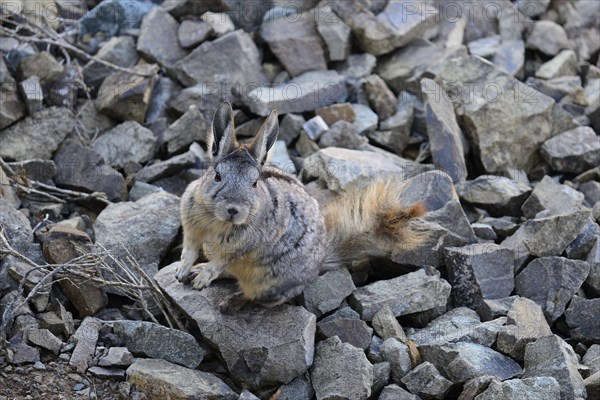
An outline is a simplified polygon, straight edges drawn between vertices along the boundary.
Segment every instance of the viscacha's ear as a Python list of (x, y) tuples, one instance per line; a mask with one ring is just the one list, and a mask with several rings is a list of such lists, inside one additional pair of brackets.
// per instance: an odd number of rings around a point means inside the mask
[(206, 142), (208, 151), (210, 151), (212, 156), (216, 157), (220, 157), (228, 154), (235, 149), (237, 144), (235, 136), (232, 105), (225, 100), (217, 109), (214, 115), (212, 125), (212, 130), (209, 134)]
[(249, 151), (260, 164), (264, 163), (267, 153), (276, 141), (279, 127), (278, 119), (278, 115), (276, 111), (272, 111), (271, 113), (260, 129), (255, 138), (249, 146)]

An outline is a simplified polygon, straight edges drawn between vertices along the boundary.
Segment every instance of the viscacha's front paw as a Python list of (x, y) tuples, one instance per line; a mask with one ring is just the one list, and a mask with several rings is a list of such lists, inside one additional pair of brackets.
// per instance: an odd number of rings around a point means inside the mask
[(193, 267), (194, 271), (192, 282), (192, 287), (197, 290), (200, 290), (206, 287), (219, 276), (219, 272), (213, 267), (209, 264), (206, 264)]
[(219, 306), (219, 311), (223, 314), (232, 314), (238, 312), (245, 306), (250, 303), (250, 300), (246, 299), (241, 292), (237, 292), (229, 296), (219, 303), (218, 308)]
[(176, 276), (177, 280), (180, 282), (185, 283), (189, 283), (191, 276), (191, 267), (187, 267), (182, 264), (181, 264), (177, 267)]

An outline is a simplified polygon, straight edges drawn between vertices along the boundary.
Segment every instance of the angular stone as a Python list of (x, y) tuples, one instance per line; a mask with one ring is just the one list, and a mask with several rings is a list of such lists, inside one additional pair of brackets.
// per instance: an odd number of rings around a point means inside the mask
[(472, 400), (476, 398), (476, 396), (484, 392), (489, 386), (493, 382), (497, 380), (494, 376), (484, 376), (477, 377), (469, 380), (464, 384), (463, 389), (457, 400)]
[(72, 338), (75, 343), (75, 347), (69, 361), (69, 365), (77, 370), (77, 372), (81, 373), (85, 372), (90, 365), (94, 356), (97, 342), (101, 325), (100, 321), (94, 318), (88, 317), (84, 319)]
[(526, 250), (532, 254), (539, 257), (557, 256), (561, 254), (567, 246), (570, 243), (575, 239), (589, 218), (589, 211), (575, 211), (577, 212), (565, 213), (556, 215), (527, 221), (523, 227), (526, 233), (524, 243)]
[(53, 334), (47, 329), (31, 329), (26, 332), (28, 342), (34, 345), (41, 347), (50, 351), (57, 355), (59, 354), (59, 352), (63, 345), (63, 342)]
[(356, 118), (356, 114), (352, 106), (348, 103), (343, 103), (341, 104), (335, 104), (320, 108), (315, 110), (316, 115), (320, 116), (324, 120), (327, 125), (331, 126), (335, 123), (341, 120), (349, 122), (354, 122)]
[(447, 173), (451, 176), (454, 183), (465, 180), (467, 176), (463, 144), (465, 139), (456, 119), (453, 106), (443, 88), (430, 79), (423, 79), (421, 82), (421, 88), (424, 97), (427, 126), (427, 133), (429, 138), (432, 156), (434, 164), (437, 168)]
[(594, 398), (600, 397), (600, 372), (597, 372), (584, 380), (584, 383), (588, 397), (589, 399)]
[(72, 111), (68, 109), (60, 107), (51, 107), (42, 110), (33, 116), (26, 117), (25, 119), (8, 127), (0, 132), (0, 156), (6, 160), (14, 160), (19, 161), (33, 159), (51, 159), (53, 153), (63, 141), (75, 128), (75, 118)]
[(578, 74), (579, 68), (576, 53), (572, 50), (563, 50), (552, 59), (540, 66), (535, 73), (535, 77), (543, 79), (551, 79), (566, 76), (574, 76)]
[(571, 339), (579, 341), (600, 342), (600, 327), (598, 323), (598, 316), (600, 312), (600, 298), (589, 299), (585, 299), (578, 296), (573, 296), (569, 306), (565, 312), (566, 322), (570, 329)]
[(97, 243), (103, 246), (112, 253), (115, 258), (125, 261), (129, 255), (134, 258), (149, 276), (153, 276), (156, 272), (161, 259), (166, 253), (175, 239), (180, 226), (179, 209), (180, 199), (173, 195), (162, 192), (148, 195), (135, 202), (114, 203), (105, 208), (98, 216), (94, 225)]
[(314, 396), (314, 391), (309, 381), (303, 376), (296, 378), (287, 384), (280, 386), (273, 396), (277, 399), (284, 400), (293, 400), (312, 399)]
[(286, 383), (306, 371), (313, 361), (314, 339), (316, 324), (316, 317), (301, 307), (283, 305), (269, 309), (255, 305), (248, 305), (234, 315), (222, 314), (217, 305), (236, 290), (233, 283), (218, 282), (201, 291), (194, 290), (179, 283), (175, 277), (177, 264), (173, 264), (160, 270), (155, 279), (168, 296), (193, 320), (203, 338), (220, 352), (232, 377), (254, 389), (265, 386)]
[(177, 34), (179, 27), (177, 20), (161, 7), (155, 7), (146, 14), (143, 18), (137, 43), (137, 51), (147, 60), (157, 63), (167, 70), (171, 70), (178, 61), (186, 56), (187, 52), (180, 47), (177, 38)]
[(585, 260), (600, 236), (600, 226), (596, 222), (595, 223), (591, 215), (575, 239), (569, 244), (565, 250), (565, 254), (567, 258)]
[(419, 348), (424, 361), (428, 361), (435, 365), (438, 370), (445, 376), (455, 383), (462, 383), (479, 376), (488, 375), (494, 376), (502, 380), (508, 379), (516, 376), (521, 373), (521, 367), (513, 360), (485, 346), (477, 344), (465, 342), (460, 342), (443, 345), (426, 345)]
[(590, 367), (590, 373), (594, 374), (600, 371), (600, 344), (595, 344), (590, 346), (583, 357), (582, 361), (583, 365)]
[(349, 272), (345, 269), (329, 271), (318, 277), (306, 287), (302, 295), (304, 307), (318, 317), (340, 306), (341, 302), (356, 289)]
[(321, 117), (317, 115), (304, 123), (302, 127), (304, 131), (310, 140), (315, 141), (319, 138), (322, 133), (329, 129), (329, 127)]
[(193, 167), (196, 163), (196, 156), (190, 152), (186, 152), (186, 153), (176, 156), (164, 161), (160, 161), (143, 168), (135, 174), (136, 181), (147, 182), (154, 182), (160, 179), (171, 176), (187, 168)]
[(147, 395), (153, 398), (193, 399), (192, 398), (211, 400), (236, 400), (239, 396), (222, 381), (215, 376), (209, 373), (186, 368), (163, 360), (145, 359), (138, 359), (126, 370), (127, 381)]
[(0, 103), (0, 130), (5, 128), (26, 115), (26, 110), (25, 106), (21, 100), (19, 94), (19, 88), (15, 79), (11, 76), (7, 67), (3, 59), (0, 62), (0, 95), (2, 99)]
[(38, 77), (34, 75), (24, 80), (19, 83), (19, 91), (25, 102), (26, 109), (28, 114), (32, 115), (42, 110), (44, 97), (43, 90), (40, 81)]
[(377, 59), (372, 55), (368, 53), (364, 53), (360, 54), (352, 54), (339, 66), (335, 68), (348, 79), (355, 80), (365, 77), (371, 74), (377, 63)]
[(7, 199), (0, 197), (0, 224), (4, 229), (4, 235), (11, 247), (17, 250), (25, 250), (28, 245), (33, 242), (33, 236), (32, 229), (28, 220), (23, 213), (18, 211), (9, 203)]
[(450, 247), (445, 249), (445, 258), (449, 276), (449, 282), (452, 286), (453, 303), (458, 306), (467, 306), (476, 310), (484, 299), (495, 299), (509, 296), (514, 288), (514, 261), (515, 255), (513, 251), (490, 242), (489, 244), (475, 244), (463, 247)]
[(399, 316), (429, 310), (436, 307), (445, 306), (450, 292), (450, 285), (444, 280), (439, 277), (439, 273), (431, 272), (422, 269), (393, 279), (380, 281), (356, 289), (352, 294), (349, 300), (361, 315), (364, 320), (371, 321), (375, 313), (383, 306), (389, 305), (395, 316)]
[(87, 369), (87, 373), (88, 373), (99, 378), (108, 379), (125, 380), (125, 370), (120, 368), (109, 368), (97, 366), (93, 366)]
[(379, 400), (419, 400), (419, 397), (410, 393), (403, 389), (399, 386), (395, 384), (392, 384), (385, 387), (382, 391), (380, 395)]
[(486, 224), (478, 223), (473, 223), (471, 225), (477, 237), (484, 240), (494, 241), (497, 239), (497, 235), (492, 226)]
[(353, 109), (356, 115), (354, 123), (355, 129), (358, 134), (364, 134), (372, 131), (376, 129), (379, 121), (378, 115), (374, 112), (367, 106), (363, 104), (352, 104)]
[(593, 181), (589, 181), (579, 185), (578, 190), (584, 194), (585, 199), (590, 206), (592, 206), (599, 202), (600, 202), (600, 182)]
[(560, 388), (558, 382), (553, 377), (534, 377), (536, 378), (517, 379), (513, 379), (502, 382), (495, 380), (491, 382), (487, 389), (477, 397), (477, 400), (516, 400), (529, 399), (533, 400), (556, 399), (560, 398)]
[(559, 51), (570, 47), (569, 41), (563, 27), (552, 21), (548, 20), (543, 20), (541, 21), (535, 22), (527, 37), (526, 46), (529, 49), (537, 50), (547, 55), (551, 56), (556, 55)]
[(183, 20), (178, 29), (178, 37), (179, 45), (183, 48), (191, 48), (195, 47), (206, 40), (214, 33), (211, 25), (207, 22), (201, 21)]
[[(136, 50), (136, 43), (134, 37), (123, 35), (125, 36), (112, 37), (103, 45), (95, 56), (99, 59), (103, 60), (124, 68), (131, 68), (138, 62), (139, 56)], [(114, 72), (112, 68), (91, 59), (84, 67), (82, 71), (86, 84), (94, 86), (100, 85), (104, 79)]]
[(589, 264), (579, 260), (571, 260), (561, 257), (541, 257), (528, 264), (515, 278), (515, 293), (523, 297), (527, 297), (541, 306), (545, 316), (550, 324), (563, 314), (568, 303), (584, 282), (590, 270)]
[(98, 365), (102, 367), (127, 367), (132, 364), (133, 360), (133, 356), (130, 352), (126, 347), (111, 347), (106, 355), (99, 359)]
[(100, 112), (118, 121), (135, 121), (141, 124), (144, 122), (147, 111), (151, 101), (153, 91), (157, 78), (158, 67), (153, 64), (142, 64), (131, 68), (131, 69), (138, 74), (134, 75), (128, 72), (120, 71), (114, 72), (105, 79), (99, 89), (97, 100), (97, 107)]
[(18, 71), (22, 81), (33, 76), (37, 76), (42, 84), (46, 85), (55, 80), (62, 74), (64, 66), (59, 62), (47, 51), (43, 51), (24, 58), (19, 65)]
[(526, 184), (507, 178), (500, 176), (486, 175), (482, 175), (471, 181), (461, 182), (456, 185), (456, 189), (461, 199), (471, 205), (484, 209), (494, 216), (503, 216), (507, 215), (516, 216), (520, 216), (521, 212), (521, 207), (523, 203), (531, 193), (531, 188)]
[(331, 7), (326, 6), (322, 9), (317, 9), (317, 29), (320, 35), (326, 44), (329, 61), (343, 61), (349, 56), (351, 48), (351, 30), (342, 20), (337, 17)]
[(9, 342), (8, 347), (8, 352), (7, 356), (8, 361), (15, 365), (28, 364), (32, 364), (40, 360), (40, 352), (38, 348), (27, 345), (21, 338), (15, 337)]
[(508, 312), (506, 325), (500, 329), (498, 336), (496, 345), (498, 349), (506, 354), (510, 355), (513, 359), (521, 361), (524, 359), (526, 345), (542, 337), (552, 335), (552, 332), (544, 317), (541, 307), (533, 301), (524, 297), (517, 297)]
[(486, 37), (470, 41), (467, 45), (470, 54), (480, 57), (485, 58), (489, 58), (495, 55), (501, 42), (501, 38), (500, 35), (493, 35), (495, 36)]
[(289, 155), (287, 147), (284, 141), (278, 139), (275, 143), (267, 155), (266, 164), (272, 166), (276, 167), (288, 173), (295, 175), (297, 172), (296, 167)]
[(363, 321), (359, 319), (339, 317), (332, 318), (328, 317), (317, 323), (317, 332), (320, 337), (328, 338), (336, 336), (344, 343), (348, 343), (355, 347), (365, 350), (369, 347), (373, 330)]
[(390, 338), (395, 338), (399, 341), (406, 344), (408, 339), (404, 331), (398, 322), (394, 314), (389, 306), (385, 306), (375, 313), (372, 320), (372, 324), (375, 331), (383, 340)]
[(256, 87), (248, 92), (246, 97), (245, 102), (252, 112), (261, 116), (267, 116), (272, 110), (277, 109), (280, 114), (308, 112), (335, 103), (342, 103), (346, 101), (348, 94), (343, 78), (336, 71), (311, 71), (298, 76), (286, 83), (272, 87), (262, 86)]
[(401, 379), (402, 383), (406, 385), (410, 392), (415, 394), (422, 398), (433, 399), (444, 399), (449, 390), (453, 385), (453, 383), (442, 376), (432, 363), (428, 362), (424, 362), (416, 367)]
[(600, 297), (600, 240), (597, 240), (595, 244), (590, 251), (587, 256), (586, 260), (590, 265), (590, 272), (584, 284), (586, 291), (590, 293), (595, 297)]
[(321, 148), (334, 147), (338, 147), (356, 150), (368, 143), (368, 139), (363, 136), (357, 134), (354, 125), (346, 121), (340, 120), (342, 121), (335, 122), (330, 128), (322, 134), (319, 140), (319, 145)]
[(571, 347), (558, 336), (554, 335), (541, 338), (527, 345), (525, 351), (525, 362), (522, 378), (543, 377), (554, 377), (560, 386), (560, 398), (570, 400), (586, 397), (585, 388), (582, 378), (577, 369), (578, 362), (577, 356)]
[(57, 166), (57, 174), (54, 180), (57, 185), (71, 189), (92, 192), (103, 192), (110, 201), (122, 199), (126, 191), (125, 180), (121, 174), (106, 164), (103, 158), (91, 149), (87, 148), (72, 140), (67, 140), (61, 146), (54, 156), (54, 160)]
[(499, 46), (491, 62), (501, 71), (511, 76), (518, 76), (522, 75), (525, 61), (525, 42), (519, 38), (515, 40), (503, 40)]
[(205, 141), (207, 132), (210, 127), (210, 121), (204, 117), (204, 116), (196, 106), (191, 106), (188, 110), (163, 133), (159, 142), (162, 147), (166, 144), (167, 152), (170, 155), (178, 153), (195, 141)]
[(578, 210), (582, 204), (584, 199), (584, 195), (568, 186), (557, 183), (550, 176), (545, 176), (535, 187), (529, 198), (524, 202), (522, 207), (523, 215), (527, 218), (535, 218), (537, 213), (544, 212), (544, 216), (560, 214), (566, 212), (572, 212)]
[(371, 75), (365, 78), (365, 91), (371, 105), (378, 115), (381, 120), (385, 120), (391, 117), (396, 113), (396, 109), (398, 105), (396, 97), (379, 75)]
[(157, 144), (157, 139), (153, 132), (134, 121), (127, 121), (117, 126), (95, 139), (91, 145), (92, 150), (101, 156), (108, 165), (123, 165), (127, 162), (143, 163), (152, 159), (156, 150)]
[(205, 13), (201, 16), (202, 21), (208, 23), (212, 28), (214, 32), (217, 36), (221, 36), (235, 30), (234, 24), (231, 18), (228, 14), (224, 13), (215, 13), (210, 11)]
[[(248, 33), (238, 30), (227, 34), (213, 41), (203, 43), (175, 65), (177, 79), (186, 86), (190, 86), (200, 84), (220, 92), (219, 82), (223, 82), (228, 90), (238, 85), (257, 84), (260, 66), (258, 49)], [(235, 54), (235, 63), (230, 57)]]
[(196, 368), (200, 363), (206, 353), (191, 334), (178, 330), (165, 327), (151, 322), (139, 321), (124, 321), (112, 321), (106, 324), (112, 328), (114, 334), (127, 349), (136, 356), (142, 356), (163, 359), (172, 363), (178, 364), (188, 368)]
[[(292, 24), (288, 18), (280, 18), (263, 22), (261, 30), (261, 37), (269, 46), (271, 50), (277, 57), (293, 78), (309, 71), (320, 70), (326, 70), (327, 66), (323, 47), (324, 43), (317, 30), (316, 20), (315, 15), (311, 12), (296, 14)], [(289, 29), (291, 24), (294, 29)]]
[(600, 140), (592, 128), (588, 127), (580, 127), (575, 129), (562, 133), (544, 142), (540, 149), (542, 156), (550, 165), (555, 171), (562, 172), (580, 173), (586, 170), (594, 167), (600, 164)]

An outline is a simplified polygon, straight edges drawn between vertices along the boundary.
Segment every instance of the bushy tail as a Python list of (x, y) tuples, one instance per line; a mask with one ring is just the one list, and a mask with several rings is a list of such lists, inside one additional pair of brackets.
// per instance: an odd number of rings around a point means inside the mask
[(327, 270), (344, 266), (348, 266), (357, 261), (361, 262), (368, 258), (389, 256), (392, 251), (400, 249), (405, 250), (410, 250), (419, 246), (424, 240), (423, 234), (414, 230), (410, 222), (422, 216), (426, 211), (423, 203), (417, 203), (407, 208), (399, 202), (406, 184), (389, 179), (382, 179), (374, 182), (365, 187), (355, 187), (345, 192), (327, 204), (323, 212), (328, 236), (327, 251), (323, 269)]

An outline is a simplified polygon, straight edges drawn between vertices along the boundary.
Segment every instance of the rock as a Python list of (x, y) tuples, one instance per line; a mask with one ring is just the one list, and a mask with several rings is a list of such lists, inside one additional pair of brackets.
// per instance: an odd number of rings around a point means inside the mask
[(329, 271), (318, 277), (306, 287), (302, 295), (304, 307), (318, 317), (340, 306), (341, 302), (356, 289), (349, 272), (345, 269)]
[(321, 148), (338, 147), (357, 150), (369, 142), (365, 137), (357, 134), (354, 125), (346, 121), (340, 120), (342, 121), (335, 122), (330, 128), (322, 134), (319, 140), (319, 145)]
[(556, 78), (564, 76), (574, 76), (578, 74), (579, 70), (577, 56), (573, 50), (563, 50), (554, 57), (554, 58), (543, 64), (536, 70), (535, 75), (537, 78), (548, 79)]
[(106, 355), (100, 358), (97, 364), (102, 367), (127, 367), (132, 364), (133, 360), (133, 356), (126, 347), (111, 347)]
[(527, 345), (525, 351), (525, 362), (522, 378), (543, 377), (554, 377), (560, 386), (560, 399), (570, 399), (585, 398), (586, 396), (583, 380), (577, 369), (578, 362), (576, 354), (570, 346), (556, 335), (541, 338)]
[(527, 37), (526, 45), (527, 49), (537, 50), (547, 55), (552, 56), (556, 55), (560, 50), (569, 48), (570, 46), (567, 36), (563, 27), (552, 21), (548, 20), (543, 20), (534, 23)]
[(516, 222), (519, 219), (512, 217), (502, 217), (498, 218), (488, 217), (483, 218), (479, 221), (483, 224), (489, 224), (497, 235), (499, 239), (503, 239), (512, 234), (519, 228)]
[(325, 43), (327, 48), (329, 61), (343, 61), (349, 56), (351, 48), (351, 29), (340, 19), (336, 16), (332, 7), (328, 5), (321, 9), (317, 9), (318, 15), (316, 16), (317, 22), (317, 28), (318, 32)]
[(149, 106), (151, 101), (153, 89), (157, 80), (158, 66), (151, 64), (142, 64), (131, 68), (139, 75), (133, 75), (127, 72), (119, 71), (113, 73), (104, 80), (98, 91), (97, 103), (97, 107), (100, 112), (118, 121), (134, 121), (139, 123), (143, 123)]
[(472, 223), (471, 226), (477, 237), (486, 241), (494, 241), (497, 239), (497, 235), (491, 225), (484, 224), (480, 223)]
[(137, 50), (143, 57), (151, 62), (157, 63), (169, 71), (174, 67), (175, 63), (186, 56), (187, 52), (178, 45), (177, 34), (179, 27), (177, 20), (161, 7), (155, 7), (146, 14), (143, 19), (140, 30), (140, 35), (137, 41)]
[(445, 249), (445, 258), (449, 276), (449, 282), (452, 286), (453, 303), (458, 306), (465, 306), (477, 309), (484, 299), (496, 299), (509, 296), (514, 288), (514, 251), (491, 243), (489, 244), (475, 244), (463, 247), (450, 247)]
[(501, 299), (483, 300), (477, 311), (483, 321), (490, 321), (495, 319), (499, 317), (506, 316), (508, 312), (512, 306), (514, 302), (520, 296), (512, 296)]
[(380, 395), (379, 400), (419, 400), (419, 397), (410, 393), (403, 389), (399, 386), (395, 384), (392, 384), (385, 387), (382, 391)]
[(468, 48), (470, 54), (480, 57), (485, 58), (490, 58), (494, 56), (498, 50), (501, 42), (501, 38), (500, 35), (493, 35), (495, 36), (486, 37), (474, 40), (466, 44)]
[(409, 333), (409, 337), (417, 346), (461, 342), (468, 342), (480, 344), (488, 347), (494, 345), (498, 331), (502, 329), (504, 322), (502, 318), (484, 323), (481, 322), (476, 312), (466, 307), (458, 307), (444, 314), (430, 322), (426, 327), (416, 330), (412, 329)]
[(385, 340), (391, 338), (395, 338), (399, 341), (405, 344), (409, 341), (404, 331), (398, 322), (393, 312), (389, 306), (385, 306), (375, 313), (372, 320), (372, 324), (375, 331), (381, 338)]
[[(448, 93), (452, 101), (459, 104), (459, 119), (464, 119), (465, 132), (472, 140), (475, 153), (487, 174), (499, 174), (509, 166), (529, 171), (540, 161), (538, 154), (539, 145), (552, 136), (558, 115), (553, 114), (555, 103), (551, 98), (532, 89), (514, 78), (504, 74), (483, 59), (469, 56), (448, 59), (443, 65), (436, 80), (450, 91)], [(514, 98), (521, 99), (515, 102)]]
[[(220, 94), (222, 90), (217, 82), (225, 82), (226, 89), (230, 90), (237, 85), (257, 84), (260, 66), (258, 49), (249, 35), (241, 30), (237, 30), (212, 41), (203, 43), (188, 55), (176, 63), (175, 68), (178, 80), (186, 86), (201, 84), (209, 90), (215, 89)], [(235, 55), (235, 62), (232, 62), (231, 55)]]
[(2, 130), (21, 118), (26, 115), (26, 108), (20, 98), (18, 90), (19, 88), (16, 81), (11, 75), (3, 59), (0, 62), (0, 95), (3, 101), (0, 104), (0, 130)]
[(228, 14), (224, 13), (214, 13), (210, 11), (205, 13), (201, 17), (201, 19), (212, 27), (212, 29), (216, 36), (221, 36), (235, 30), (234, 24), (231, 18)]
[(507, 400), (536, 399), (542, 400), (545, 399), (556, 399), (560, 398), (560, 390), (558, 382), (553, 377), (534, 377), (536, 378), (518, 379), (513, 379), (502, 382), (496, 380), (492, 381), (484, 392), (477, 396), (477, 400)]
[(77, 372), (81, 373), (85, 372), (90, 365), (94, 356), (100, 328), (101, 324), (97, 319), (88, 317), (84, 319), (72, 338), (75, 343), (75, 347), (69, 361), (69, 365), (77, 370)]
[(11, 246), (12, 247), (17, 250), (24, 251), (33, 241), (33, 236), (32, 229), (28, 220), (22, 213), (18, 211), (4, 198), (0, 197), (0, 224), (4, 229), (4, 235)]
[(268, 309), (255, 305), (248, 305), (234, 315), (222, 314), (217, 305), (226, 297), (236, 291), (233, 283), (218, 282), (201, 291), (197, 291), (183, 285), (175, 279), (176, 263), (160, 270), (155, 279), (168, 296), (193, 320), (203, 338), (220, 352), (232, 377), (254, 389), (271, 385), (286, 383), (303, 373), (312, 364), (316, 323), (316, 317), (301, 307), (282, 305), (275, 308)]
[(590, 270), (589, 264), (579, 260), (571, 260), (561, 257), (541, 257), (530, 262), (515, 278), (515, 293), (523, 297), (527, 297), (540, 305), (548, 322), (552, 323), (563, 314), (568, 303), (584, 282)]
[(503, 40), (497, 49), (495, 54), (492, 59), (492, 63), (501, 71), (511, 76), (518, 76), (522, 75), (525, 62), (525, 42), (519, 38), (516, 40)]
[(108, 165), (123, 165), (128, 162), (144, 163), (152, 159), (156, 150), (157, 144), (157, 139), (153, 132), (134, 121), (128, 121), (121, 124), (101, 135), (91, 143), (91, 149), (98, 153)]
[(594, 398), (600, 396), (600, 372), (597, 372), (584, 380), (584, 383), (588, 397), (589, 398)]
[(363, 321), (357, 318), (345, 318), (340, 316), (330, 317), (325, 318), (317, 324), (317, 330), (319, 337), (328, 338), (336, 336), (344, 343), (348, 343), (355, 347), (365, 350), (369, 347), (373, 330)]
[(186, 153), (176, 156), (164, 161), (160, 161), (143, 168), (135, 174), (136, 181), (147, 182), (154, 182), (165, 177), (171, 176), (187, 168), (194, 166), (196, 162), (196, 156), (190, 152), (186, 152)]
[(540, 149), (541, 154), (554, 170), (561, 172), (565, 172), (580, 173), (597, 165), (600, 164), (600, 140), (592, 128), (586, 127), (580, 127), (560, 134), (544, 142)]
[(582, 361), (583, 365), (588, 366), (592, 375), (600, 371), (600, 344), (595, 344), (590, 346), (583, 357)]
[(586, 260), (590, 265), (590, 272), (584, 284), (586, 291), (590, 293), (595, 297), (600, 296), (600, 241), (596, 239), (596, 242), (588, 254)]
[(137, 359), (126, 371), (127, 381), (152, 398), (174, 398), (185, 399), (194, 398), (210, 400), (235, 400), (239, 396), (222, 381), (215, 376), (208, 373), (186, 368), (163, 360), (145, 359)]
[[(136, 43), (134, 38), (130, 36), (111, 37), (100, 49), (96, 55), (97, 58), (125, 68), (131, 68), (138, 62), (139, 56), (136, 50)], [(99, 86), (105, 78), (115, 71), (111, 68), (94, 60), (90, 60), (83, 68), (83, 74), (86, 84), (93, 86)]]
[(518, 375), (521, 373), (521, 367), (513, 360), (485, 346), (477, 344), (465, 342), (460, 342), (442, 345), (427, 345), (418, 347), (424, 360), (431, 362), (445, 376), (455, 383), (462, 383), (479, 376), (488, 375), (494, 376), (502, 380), (509, 379)]
[(600, 310), (600, 298), (589, 299), (585, 299), (578, 296), (573, 296), (569, 306), (565, 312), (566, 322), (570, 329), (571, 339), (579, 341), (600, 342), (600, 328), (598, 325), (597, 317)]
[(457, 400), (472, 400), (476, 398), (476, 396), (482, 393), (489, 387), (490, 383), (496, 381), (496, 378), (492, 376), (484, 376), (477, 377), (469, 380), (464, 384), (463, 389)]
[(136, 260), (144, 271), (151, 277), (156, 273), (160, 260), (166, 253), (175, 239), (180, 226), (179, 213), (179, 197), (163, 192), (148, 195), (135, 202), (125, 202), (112, 204), (105, 208), (98, 216), (94, 225), (96, 236), (96, 242), (110, 251), (116, 259), (125, 260), (128, 254)]
[(166, 144), (168, 154), (175, 154), (187, 147), (194, 141), (205, 141), (207, 132), (210, 127), (210, 121), (206, 119), (196, 106), (191, 106), (188, 111), (168, 128), (163, 134), (160, 141), (161, 146)]
[(372, 54), (366, 53), (360, 54), (351, 54), (337, 69), (346, 79), (355, 80), (365, 77), (371, 74), (377, 63), (377, 59)]
[(341, 104), (335, 104), (323, 107), (315, 110), (316, 115), (320, 116), (324, 120), (327, 125), (331, 126), (340, 121), (354, 122), (356, 118), (356, 114), (351, 104), (347, 103)]
[(316, 19), (312, 11), (294, 15), (293, 29), (290, 29), (290, 21), (286, 18), (280, 18), (263, 22), (261, 29), (261, 37), (269, 46), (271, 50), (277, 57), (293, 78), (309, 71), (320, 70), (326, 70), (327, 66), (323, 46), (323, 42), (317, 30)]
[(87, 372), (96, 377), (105, 379), (109, 379), (124, 380), (125, 378), (125, 370), (118, 368), (108, 368), (96, 366), (88, 368)]
[(348, 344), (342, 343), (337, 337), (332, 337), (317, 344), (314, 363), (311, 370), (311, 381), (318, 399), (337, 398), (353, 399), (358, 400), (370, 397), (373, 378), (373, 367), (362, 351)]
[(203, 21), (183, 20), (178, 29), (178, 40), (181, 47), (186, 49), (195, 47), (209, 38), (213, 33), (213, 27), (208, 23)]
[(310, 140), (315, 141), (319, 138), (322, 133), (329, 129), (329, 127), (321, 117), (317, 115), (304, 123), (302, 127), (304, 131)]
[(520, 216), (522, 204), (531, 193), (531, 189), (528, 185), (505, 177), (489, 175), (482, 175), (471, 181), (461, 182), (456, 185), (456, 190), (462, 200), (473, 206), (484, 209), (494, 216)]
[(408, 103), (400, 103), (395, 114), (391, 117), (382, 121), (379, 125), (380, 131), (371, 132), (370, 128), (366, 134), (371, 140), (385, 148), (387, 148), (400, 156), (410, 141), (410, 134), (413, 123), (414, 115), (414, 107)]
[(266, 164), (272, 166), (276, 167), (291, 174), (295, 175), (297, 172), (295, 165), (291, 159), (284, 141), (278, 139), (275, 143), (267, 155)]
[(375, 313), (382, 307), (388, 305), (392, 310), (395, 316), (405, 315), (428, 310), (441, 306), (445, 306), (450, 292), (450, 285), (438, 276), (440, 274), (422, 269), (393, 279), (378, 281), (355, 290), (349, 299), (354, 308), (361, 314), (361, 318), (367, 321), (371, 321)]
[(377, 153), (339, 148), (324, 148), (304, 160), (303, 178), (309, 180), (318, 179), (320, 183), (325, 183), (329, 190), (340, 191), (361, 180), (369, 180), (374, 177), (384, 174), (399, 174), (405, 179), (418, 173), (418, 165), (410, 161), (397, 158), (386, 157)]
[(421, 82), (421, 88), (424, 97), (427, 126), (427, 132), (429, 139), (433, 161), (435, 166), (439, 169), (447, 173), (451, 176), (454, 183), (465, 180), (467, 176), (463, 143), (465, 143), (465, 139), (459, 126), (456, 120), (453, 106), (443, 88), (430, 79), (423, 79)]
[(593, 181), (589, 181), (579, 185), (578, 191), (584, 194), (585, 199), (590, 206), (600, 202), (600, 182)]
[(237, 400), (261, 400), (253, 394), (247, 390), (244, 390), (240, 395)]
[(542, 337), (552, 335), (550, 328), (544, 317), (541, 307), (533, 301), (524, 297), (517, 297), (513, 302), (507, 314), (507, 320), (506, 325), (500, 328), (496, 344), (498, 349), (516, 360), (522, 361), (524, 358), (526, 345)]
[(38, 348), (27, 345), (22, 339), (17, 336), (11, 339), (7, 347), (8, 351), (7, 354), (7, 358), (9, 362), (16, 365), (27, 364), (32, 364), (40, 360), (40, 352)]
[(27, 341), (32, 344), (43, 348), (48, 350), (52, 352), (56, 355), (58, 355), (60, 350), (64, 343), (47, 329), (30, 329), (26, 331)]
[[(34, 75), (25, 80), (21, 81), (18, 88), (21, 95), (24, 100), (28, 115), (33, 115), (43, 109), (43, 102), (44, 96), (42, 87), (39, 78)], [(10, 93), (6, 92), (7, 96), (10, 96)]]
[(453, 383), (442, 376), (432, 363), (424, 362), (413, 369), (401, 379), (402, 383), (406, 385), (410, 392), (415, 394), (422, 398), (431, 399), (444, 399), (449, 390), (453, 385)]
[(398, 105), (396, 97), (379, 75), (371, 75), (365, 78), (365, 89), (369, 102), (378, 115), (380, 120), (385, 120), (391, 117), (396, 113), (396, 109)]
[(157, 358), (189, 368), (196, 368), (200, 363), (206, 353), (191, 334), (178, 330), (165, 327), (151, 322), (121, 320), (123, 321), (112, 321), (106, 324), (112, 328), (114, 334), (127, 349), (136, 356), (141, 356)]
[(302, 376), (297, 378), (296, 378), (287, 384), (280, 386), (274, 395), (276, 399), (281, 400), (295, 400), (312, 399), (314, 396), (314, 391), (309, 381)]
[(106, 194), (107, 198), (111, 201), (122, 199), (126, 191), (125, 180), (121, 174), (106, 164), (103, 158), (94, 151), (71, 140), (66, 140), (53, 157), (57, 167), (57, 173), (54, 179), (55, 183), (59, 186), (81, 191), (94, 192), (102, 192)]
[[(525, 250), (536, 256), (541, 257), (560, 255), (564, 250), (577, 236), (589, 218), (589, 211), (578, 211), (574, 212), (569, 212), (547, 217), (527, 221), (519, 230), (523, 230)], [(557, 238), (558, 232), (561, 233)], [(515, 235), (519, 234), (518, 230)]]
[(267, 116), (273, 109), (277, 109), (280, 114), (308, 112), (335, 103), (342, 103), (346, 101), (348, 93), (342, 76), (335, 71), (311, 71), (298, 76), (286, 83), (272, 87), (260, 86), (249, 91), (246, 97), (245, 102), (252, 112), (261, 116)]
[(584, 198), (583, 194), (575, 190), (568, 186), (557, 183), (550, 177), (545, 176), (535, 187), (529, 198), (523, 204), (522, 209), (523, 215), (527, 218), (535, 218), (537, 214), (543, 212), (543, 216), (547, 216), (576, 211), (579, 209), (583, 202)]
[(63, 65), (59, 62), (47, 51), (41, 51), (43, 52), (36, 53), (28, 57), (23, 58), (19, 66), (18, 72), (22, 80), (35, 76), (39, 78), (41, 84), (46, 85), (57, 79), (63, 73)]
[(358, 134), (364, 134), (372, 131), (376, 129), (379, 121), (378, 115), (374, 112), (367, 106), (362, 104), (352, 104), (352, 106), (356, 116), (354, 123), (355, 129)]
[(50, 107), (42, 110), (33, 116), (29, 116), (19, 122), (14, 124), (0, 132), (0, 157), (10, 160), (22, 161), (32, 159), (42, 159), (46, 160), (51, 158), (53, 153), (63, 141), (75, 128), (75, 118), (71, 110), (59, 107)]

